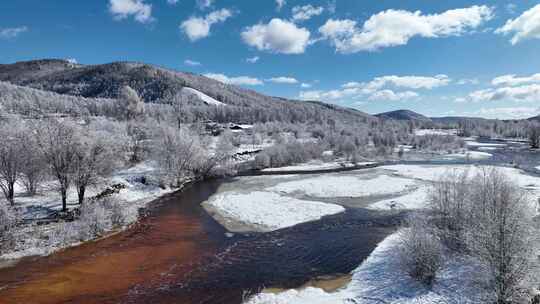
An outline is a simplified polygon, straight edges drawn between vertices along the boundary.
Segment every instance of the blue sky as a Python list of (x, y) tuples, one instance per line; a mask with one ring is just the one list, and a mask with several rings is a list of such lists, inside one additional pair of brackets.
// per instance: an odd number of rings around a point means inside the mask
[(72, 58), (82, 64), (94, 64), (122, 60), (146, 62), (178, 70), (195, 72), (271, 95), (302, 99), (315, 99), (359, 109), (371, 113), (406, 108), (431, 116), (462, 115), (504, 118), (519, 118), (540, 114), (540, 2), (526, 0), (514, 1), (405, 1), (391, 0), (369, 1), (337, 0), (310, 1), (278, 0), (101, 0), (83, 1), (61, 0), (19, 0), (0, 2), (0, 63), (41, 58)]

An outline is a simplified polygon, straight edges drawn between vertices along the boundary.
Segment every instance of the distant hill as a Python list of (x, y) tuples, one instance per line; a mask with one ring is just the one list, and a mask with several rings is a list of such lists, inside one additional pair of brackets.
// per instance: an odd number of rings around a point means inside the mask
[(410, 121), (414, 121), (427, 122), (431, 121), (431, 119), (423, 115), (410, 110), (406, 110), (402, 109), (403, 110), (398, 110), (387, 112), (376, 114), (375, 116), (380, 118), (387, 119), (401, 120)]
[(533, 121), (540, 122), (540, 115), (537, 116), (529, 118), (528, 119), (529, 121)]
[(220, 104), (245, 108), (253, 115), (264, 116), (261, 120), (274, 119), (293, 122), (305, 120), (306, 116), (316, 119), (331, 118), (345, 123), (349, 121), (366, 122), (376, 120), (372, 115), (356, 110), (314, 101), (300, 101), (263, 95), (255, 91), (227, 84), (197, 74), (175, 71), (148, 64), (133, 62), (116, 62), (104, 64), (92, 65), (75, 64), (65, 60), (53, 59), (44, 59), (10, 64), (0, 64), (0, 82), (5, 82), (24, 87), (66, 95), (88, 98), (113, 99), (118, 98), (121, 88), (127, 85), (134, 89), (146, 103), (170, 103), (178, 97), (190, 93), (199, 97), (202, 105), (207, 106), (213, 106)]

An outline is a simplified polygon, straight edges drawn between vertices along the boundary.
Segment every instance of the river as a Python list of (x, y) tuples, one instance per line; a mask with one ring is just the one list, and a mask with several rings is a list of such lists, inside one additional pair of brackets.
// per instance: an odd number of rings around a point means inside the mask
[(267, 287), (291, 288), (300, 286), (314, 278), (327, 275), (348, 274), (364, 260), (381, 240), (394, 230), (399, 216), (378, 213), (361, 209), (349, 209), (344, 213), (324, 218), (320, 221), (302, 224), (270, 233), (237, 234), (231, 237), (199, 204), (205, 200), (226, 180), (210, 180), (193, 184), (180, 192), (158, 199), (144, 218), (132, 228), (107, 238), (77, 246), (46, 257), (25, 258), (13, 267), (0, 269), (0, 303), (226, 303), (240, 303), (246, 294)]

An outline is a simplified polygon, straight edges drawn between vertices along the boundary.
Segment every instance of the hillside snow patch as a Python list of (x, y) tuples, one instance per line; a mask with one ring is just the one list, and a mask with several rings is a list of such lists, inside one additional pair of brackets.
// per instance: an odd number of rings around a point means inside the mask
[(208, 105), (223, 106), (227, 105), (223, 103), (199, 91), (195, 89), (187, 87), (183, 87), (181, 91), (181, 94), (185, 96), (194, 96)]

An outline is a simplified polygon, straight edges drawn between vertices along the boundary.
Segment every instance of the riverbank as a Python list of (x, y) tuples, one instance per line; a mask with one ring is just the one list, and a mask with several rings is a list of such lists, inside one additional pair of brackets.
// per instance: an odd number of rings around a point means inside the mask
[[(148, 163), (142, 163), (133, 167), (115, 172), (111, 177), (90, 188), (87, 197), (94, 197), (108, 192), (105, 196), (113, 202), (116, 206), (122, 221), (120, 226), (112, 226), (101, 234), (94, 237), (77, 234), (75, 230), (80, 229), (76, 226), (77, 220), (71, 222), (58, 219), (56, 215), (61, 209), (61, 201), (53, 183), (46, 184), (36, 196), (26, 196), (21, 187), (17, 187), (15, 208), (20, 215), (21, 221), (11, 233), (16, 242), (14, 247), (0, 255), (0, 268), (13, 265), (21, 258), (35, 256), (45, 256), (67, 248), (80, 245), (86, 242), (101, 239), (127, 229), (138, 221), (143, 213), (142, 210), (147, 207), (150, 202), (162, 196), (181, 189), (182, 188), (161, 188), (152, 178), (156, 171), (155, 166)], [(71, 190), (68, 194), (68, 211), (81, 207), (77, 204), (75, 191)]]

